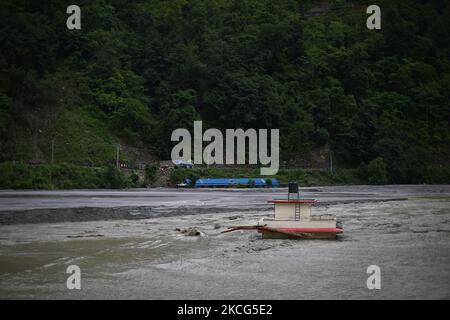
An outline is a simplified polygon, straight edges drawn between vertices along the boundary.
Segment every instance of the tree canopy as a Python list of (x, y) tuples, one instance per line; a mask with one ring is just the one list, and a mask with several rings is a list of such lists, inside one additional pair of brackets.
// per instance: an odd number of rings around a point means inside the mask
[[(132, 0), (81, 0), (77, 2), (81, 9), (81, 30), (67, 30), (66, 1), (59, 0), (39, 2), (19, 0), (2, 0), (0, 6), (0, 142), (0, 160), (27, 160), (35, 158), (49, 159), (49, 140), (63, 138), (67, 157), (77, 156), (100, 165), (109, 155), (104, 146), (116, 138), (144, 147), (161, 159), (169, 158), (171, 149), (170, 132), (177, 127), (191, 127), (194, 120), (203, 119), (205, 126), (220, 128), (280, 128), (281, 159), (288, 161), (327, 145), (332, 151), (341, 167), (366, 166), (375, 159), (383, 158), (389, 182), (421, 183), (432, 168), (448, 167), (450, 163), (450, 7), (447, 1), (378, 1), (382, 14), (382, 30), (366, 29), (367, 1), (237, 0)], [(81, 134), (84, 140), (76, 139)]]

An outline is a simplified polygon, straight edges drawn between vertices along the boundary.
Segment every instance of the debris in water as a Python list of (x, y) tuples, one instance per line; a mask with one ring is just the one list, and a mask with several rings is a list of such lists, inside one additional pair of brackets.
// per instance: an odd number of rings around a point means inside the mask
[(184, 229), (176, 228), (175, 231), (178, 231), (188, 236), (200, 236), (201, 234), (201, 232), (195, 227), (191, 227)]

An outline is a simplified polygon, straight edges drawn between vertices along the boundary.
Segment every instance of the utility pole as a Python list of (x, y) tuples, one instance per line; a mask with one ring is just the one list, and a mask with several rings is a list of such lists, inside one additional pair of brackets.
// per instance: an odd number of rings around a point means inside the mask
[(120, 146), (118, 143), (116, 146), (116, 166), (119, 170), (119, 154)]

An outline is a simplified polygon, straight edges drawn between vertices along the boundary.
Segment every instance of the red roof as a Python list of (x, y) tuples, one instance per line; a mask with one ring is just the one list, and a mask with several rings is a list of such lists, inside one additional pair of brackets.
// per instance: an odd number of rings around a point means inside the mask
[(334, 233), (338, 234), (339, 233), (343, 233), (343, 229), (339, 228), (292, 228), (279, 227), (275, 228), (271, 228), (273, 229), (283, 231), (297, 233), (295, 232), (304, 233)]
[(298, 203), (302, 204), (307, 203), (314, 203), (318, 202), (314, 199), (299, 199), (301, 200), (293, 199), (288, 200), (286, 199), (276, 199), (268, 201), (270, 203), (276, 203), (274, 204), (281, 203), (287, 203), (285, 204), (294, 203)]

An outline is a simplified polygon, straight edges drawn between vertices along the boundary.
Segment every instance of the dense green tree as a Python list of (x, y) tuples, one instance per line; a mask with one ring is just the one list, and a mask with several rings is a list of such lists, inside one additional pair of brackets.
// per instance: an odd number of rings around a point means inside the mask
[(368, 182), (372, 184), (386, 184), (388, 181), (387, 174), (386, 165), (383, 158), (379, 157), (369, 162), (368, 167)]
[(336, 165), (344, 167), (365, 167), (374, 159), (383, 157), (389, 181), (422, 183), (437, 176), (432, 170), (444, 172), (449, 165), (450, 146), (450, 7), (447, 1), (381, 1), (377, 3), (382, 9), (382, 30), (369, 30), (365, 27), (367, 2), (363, 1), (263, 0), (164, 1), (160, 0), (80, 0), (77, 4), (82, 8), (82, 30), (65, 29), (67, 3), (61, 0), (38, 3), (22, 0), (4, 0), (0, 4), (0, 160), (51, 161), (50, 141), (57, 141), (59, 159), (85, 162), (95, 166), (113, 162), (114, 142), (119, 139), (128, 144), (142, 147), (163, 160), (170, 156), (172, 130), (182, 127), (190, 129), (194, 120), (203, 120), (205, 127), (230, 128), (280, 128), (282, 160), (289, 161), (322, 150), (332, 149)]

